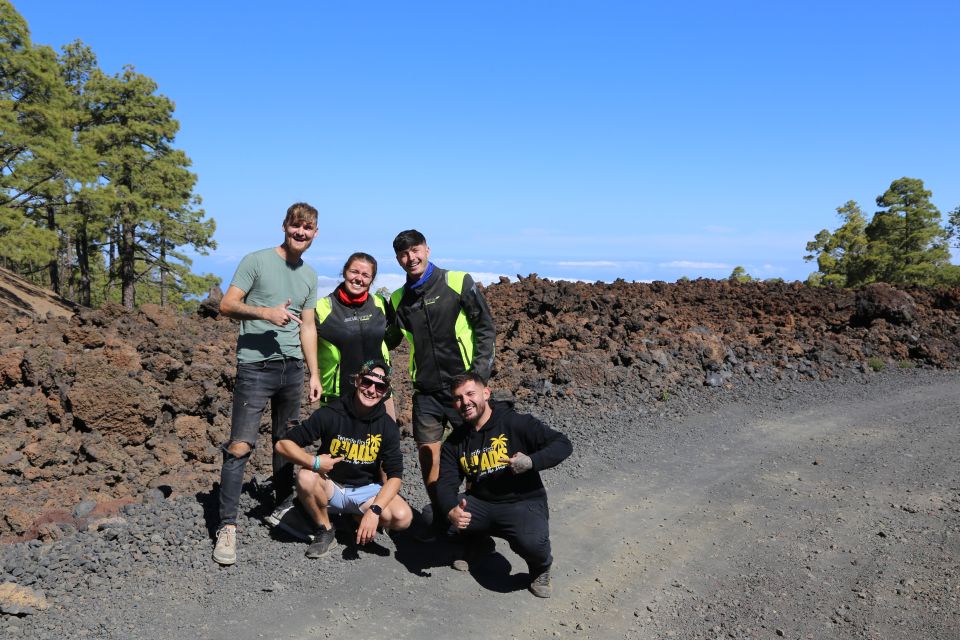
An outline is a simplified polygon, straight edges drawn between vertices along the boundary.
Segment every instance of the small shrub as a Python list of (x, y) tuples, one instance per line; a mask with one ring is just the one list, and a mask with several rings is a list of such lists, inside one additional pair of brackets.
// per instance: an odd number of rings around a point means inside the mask
[(898, 366), (901, 369), (912, 369), (916, 367), (916, 363), (913, 361), (908, 359), (904, 359), (899, 361)]
[(873, 371), (878, 372), (884, 369), (885, 365), (883, 359), (877, 356), (873, 356), (867, 359), (867, 364)]
[(670, 395), (669, 391), (665, 390), (662, 390), (659, 395), (659, 399), (661, 402), (665, 402), (669, 400), (670, 399)]

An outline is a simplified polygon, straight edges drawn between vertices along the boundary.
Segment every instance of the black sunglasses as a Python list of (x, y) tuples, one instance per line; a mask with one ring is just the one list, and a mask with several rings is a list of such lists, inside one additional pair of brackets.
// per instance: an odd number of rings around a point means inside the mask
[(380, 394), (386, 393), (389, 389), (389, 384), (364, 377), (362, 377), (359, 382), (360, 388), (365, 389), (372, 387)]

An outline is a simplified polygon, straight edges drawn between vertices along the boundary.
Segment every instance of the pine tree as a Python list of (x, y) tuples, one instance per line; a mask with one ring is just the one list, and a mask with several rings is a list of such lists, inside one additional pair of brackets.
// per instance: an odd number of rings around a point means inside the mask
[(877, 211), (865, 230), (868, 242), (865, 258), (866, 270), (874, 280), (897, 284), (934, 284), (940, 281), (940, 272), (949, 264), (948, 233), (941, 225), (940, 211), (930, 202), (931, 192), (925, 189), (922, 180), (905, 177), (892, 182), (890, 186), (876, 201), (882, 210)]
[(851, 200), (837, 208), (837, 212), (843, 222), (839, 228), (832, 233), (826, 229), (821, 230), (812, 241), (807, 243), (806, 250), (811, 253), (803, 257), (805, 261), (817, 260), (818, 269), (816, 281), (820, 284), (839, 286), (855, 286), (863, 283), (866, 276), (863, 259), (867, 245), (866, 228), (867, 222), (857, 202)]
[(116, 252), (116, 265), (111, 254), (110, 273), (120, 279), (122, 304), (131, 309), (136, 303), (136, 284), (175, 273), (179, 282), (186, 282), (182, 270), (171, 268), (172, 260), (177, 259), (182, 266), (185, 255), (171, 250), (181, 238), (201, 253), (212, 246), (213, 221), (202, 221), (203, 212), (194, 208), (193, 186), (196, 178), (188, 169), (190, 162), (184, 153), (171, 147), (179, 125), (173, 117), (173, 102), (156, 92), (157, 86), (153, 80), (126, 67), (121, 75), (107, 76), (100, 72), (93, 73), (87, 85), (92, 105), (92, 125), (88, 137), (101, 159), (100, 174), (105, 183), (98, 198), (112, 214), (111, 236)]
[[(66, 120), (67, 91), (60, 79), (56, 56), (49, 47), (37, 47), (32, 44), (26, 22), (6, 0), (0, 0), (0, 137), (0, 258), (20, 272), (35, 272), (49, 263), (49, 256), (56, 251), (57, 233), (48, 226), (44, 205), (56, 188), (53, 184), (62, 174), (63, 168), (69, 164), (73, 148)], [(44, 220), (38, 225), (37, 218)]]

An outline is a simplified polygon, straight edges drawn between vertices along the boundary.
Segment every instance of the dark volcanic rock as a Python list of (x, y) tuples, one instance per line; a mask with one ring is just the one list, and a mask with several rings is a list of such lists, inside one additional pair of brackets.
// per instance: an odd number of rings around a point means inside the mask
[(877, 319), (882, 319), (896, 325), (909, 325), (914, 322), (916, 315), (916, 307), (914, 299), (907, 293), (899, 290), (885, 283), (873, 283), (857, 291), (855, 311), (853, 321), (857, 324), (863, 326), (869, 326), (871, 322)]
[[(496, 392), (549, 410), (572, 398), (581, 401), (587, 414), (611, 415), (610, 396), (625, 399), (633, 412), (664, 412), (693, 403), (704, 393), (726, 393), (748, 385), (866, 377), (878, 360), (891, 366), (953, 368), (960, 364), (960, 289), (940, 290), (872, 285), (860, 291), (808, 287), (801, 284), (715, 281), (591, 284), (547, 281), (532, 275), (513, 283), (501, 281), (484, 289), (497, 325)], [(56, 523), (80, 528), (155, 489), (173, 497), (210, 490), (219, 475), (219, 445), (228, 437), (237, 326), (217, 313), (219, 291), (213, 291), (196, 316), (186, 318), (153, 304), (132, 313), (115, 304), (77, 313), (73, 318), (0, 316), (0, 495), (5, 508), (0, 520), (0, 541), (63, 535)], [(265, 415), (251, 472), (270, 472), (269, 414)], [(403, 381), (395, 392), (402, 431), (410, 433), (410, 387)], [(407, 351), (402, 346), (393, 357), (398, 380), (406, 381)], [(590, 428), (571, 419), (569, 430)], [(76, 516), (96, 504), (90, 515)]]

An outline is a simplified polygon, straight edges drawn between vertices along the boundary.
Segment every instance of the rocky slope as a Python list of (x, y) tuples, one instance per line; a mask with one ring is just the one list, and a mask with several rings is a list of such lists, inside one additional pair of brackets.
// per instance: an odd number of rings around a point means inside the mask
[[(960, 290), (905, 289), (875, 284), (861, 291), (814, 289), (798, 284), (742, 283), (707, 280), (668, 284), (551, 282), (534, 276), (490, 286), (485, 291), (498, 327), (496, 389), (547, 409), (577, 399), (605, 418), (624, 407), (604, 400), (616, 397), (629, 399), (629, 412), (674, 415), (706, 388), (721, 392), (777, 381), (850, 379), (883, 367), (956, 369), (960, 364)], [(117, 306), (78, 311), (73, 317), (29, 314), (13, 306), (0, 307), (0, 496), (5, 506), (0, 524), (0, 541), (58, 539), (74, 528), (97, 528), (122, 505), (142, 501), (159, 492), (167, 496), (208, 492), (219, 474), (219, 445), (228, 437), (236, 323), (217, 316), (215, 297), (196, 316), (182, 317), (151, 304), (131, 313)], [(269, 437), (264, 430), (253, 463), (260, 472), (269, 468)], [(404, 384), (397, 391), (402, 427), (409, 424), (409, 387)], [(399, 381), (405, 379), (405, 352), (395, 355)]]

